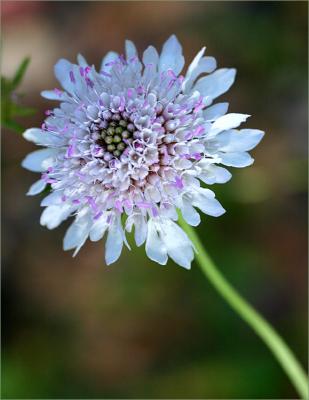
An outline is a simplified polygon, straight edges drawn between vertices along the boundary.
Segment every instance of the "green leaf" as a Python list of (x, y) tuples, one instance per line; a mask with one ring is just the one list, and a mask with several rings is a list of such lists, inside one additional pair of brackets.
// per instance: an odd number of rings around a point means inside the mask
[(21, 63), (16, 72), (12, 80), (11, 85), (11, 90), (13, 90), (17, 88), (21, 82), (27, 69), (30, 62), (30, 58), (28, 57), (26, 57)]
[(26, 130), (21, 126), (21, 125), (14, 121), (10, 120), (2, 120), (1, 123), (2, 127), (13, 130), (14, 131), (21, 134), (22, 133)]
[(20, 105), (15, 103), (11, 103), (10, 115), (11, 117), (20, 116), (30, 116), (35, 114), (36, 110), (32, 108), (26, 107), (24, 107)]
[(21, 63), (18, 68), (12, 79), (9, 78), (1, 77), (1, 126), (15, 131), (18, 133), (22, 133), (25, 129), (17, 122), (15, 120), (16, 117), (20, 117), (31, 116), (36, 112), (33, 108), (25, 107), (20, 104), (21, 95), (15, 92), (22, 81), (30, 61), (30, 57), (26, 57)]

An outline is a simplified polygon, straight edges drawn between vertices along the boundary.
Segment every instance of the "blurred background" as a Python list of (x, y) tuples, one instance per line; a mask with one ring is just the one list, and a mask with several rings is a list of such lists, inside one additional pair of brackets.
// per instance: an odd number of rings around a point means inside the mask
[[(20, 161), (36, 147), (11, 130), (2, 131), (2, 398), (251, 398), (293, 398), (298, 397), (284, 373), (265, 346), (213, 290), (195, 263), (189, 272), (169, 262), (164, 268), (146, 259), (144, 248), (124, 252), (117, 264), (107, 267), (103, 262), (103, 243), (87, 243), (75, 259), (62, 250), (62, 238), (70, 220), (52, 232), (39, 226), (41, 196), (30, 198), (24, 194), (38, 176), (21, 168)], [(40, 126), (46, 110), (55, 104), (39, 97), (40, 91), (58, 86), (53, 74), (53, 66), (60, 57), (74, 61), (79, 52), (98, 67), (103, 55), (111, 49), (122, 53), (125, 38), (133, 39), (141, 53), (150, 43), (160, 48), (170, 34), (175, 33), (181, 41), (188, 64), (202, 46), (207, 45), (207, 54), (216, 56), (219, 67), (237, 67), (238, 74), (235, 86), (218, 100), (230, 102), (230, 111), (252, 114), (245, 127), (264, 129), (267, 135), (254, 152), (255, 164), (246, 170), (234, 169), (232, 180), (227, 184), (213, 188), (228, 213), (219, 218), (204, 217), (198, 231), (207, 249), (222, 271), (235, 286), (279, 331), (305, 366), (307, 361), (307, 126), (307, 2), (302, 2), (54, 2), (3, 1), (2, 6), (2, 73), (10, 77), (25, 56), (31, 56), (31, 62), (20, 90), (23, 94), (20, 103), (38, 110), (34, 116), (18, 120), (26, 127)]]

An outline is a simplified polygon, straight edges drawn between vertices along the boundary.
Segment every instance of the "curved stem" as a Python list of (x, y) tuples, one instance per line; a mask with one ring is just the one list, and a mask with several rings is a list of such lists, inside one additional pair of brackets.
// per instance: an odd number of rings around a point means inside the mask
[(278, 361), (290, 379), (301, 398), (308, 400), (308, 383), (306, 373), (288, 346), (270, 324), (238, 293), (224, 277), (218, 269), (205, 250), (194, 229), (185, 222), (179, 214), (179, 224), (187, 234), (193, 243), (197, 251), (196, 258), (203, 272), (207, 277), (215, 288), (240, 317), (246, 322), (265, 343)]

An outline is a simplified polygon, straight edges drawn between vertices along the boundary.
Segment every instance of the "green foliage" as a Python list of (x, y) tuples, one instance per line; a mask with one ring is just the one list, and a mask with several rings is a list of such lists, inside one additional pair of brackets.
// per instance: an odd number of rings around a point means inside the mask
[(16, 118), (21, 117), (25, 117), (33, 115), (36, 111), (32, 108), (25, 107), (19, 103), (20, 95), (16, 93), (16, 91), (20, 85), (25, 75), (27, 69), (31, 59), (27, 57), (22, 61), (17, 70), (12, 78), (1, 77), (1, 127), (10, 129), (18, 133), (22, 133), (24, 129), (16, 120)]

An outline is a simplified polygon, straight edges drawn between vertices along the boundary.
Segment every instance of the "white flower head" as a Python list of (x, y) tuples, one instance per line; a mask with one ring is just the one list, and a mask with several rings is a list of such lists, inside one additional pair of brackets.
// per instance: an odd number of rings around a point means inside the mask
[(226, 183), (231, 177), (230, 171), (221, 166), (244, 167), (254, 163), (248, 152), (258, 144), (263, 135), (263, 131), (250, 129), (235, 129), (249, 117), (244, 114), (227, 113), (228, 103), (212, 104), (214, 100), (230, 88), (235, 78), (235, 69), (216, 69), (216, 59), (204, 55), (205, 47), (198, 53), (184, 75), (180, 74), (185, 64), (181, 46), (174, 34), (164, 44), (160, 55), (152, 45), (145, 50), (140, 61), (135, 46), (131, 41), (126, 41), (125, 56), (110, 51), (104, 58), (99, 73), (79, 55), (77, 65), (61, 58), (55, 66), (55, 74), (64, 90), (43, 91), (42, 96), (48, 99), (60, 101), (59, 107), (46, 112), (47, 116), (41, 128), (33, 128), (25, 131), (24, 138), (44, 148), (30, 153), (21, 164), (29, 170), (41, 173), (41, 178), (30, 187), (28, 195), (39, 194), (49, 183), (51, 191), (40, 204), (45, 207), (41, 217), (41, 224), (52, 230), (71, 215), (76, 217), (64, 236), (64, 250), (75, 249), (75, 255), (88, 238), (93, 241), (99, 241), (106, 232), (105, 258), (108, 265), (119, 259), (124, 244), (129, 247), (125, 233), (133, 230), (137, 247), (144, 244), (149, 258), (164, 265), (170, 257), (182, 267), (189, 268), (194, 256), (192, 243), (177, 223), (178, 209), (187, 223), (194, 226), (200, 223), (199, 211), (212, 216), (220, 216), (225, 211), (207, 186), (217, 183)]

